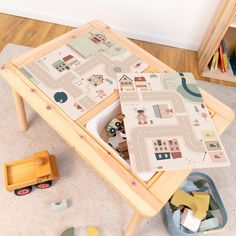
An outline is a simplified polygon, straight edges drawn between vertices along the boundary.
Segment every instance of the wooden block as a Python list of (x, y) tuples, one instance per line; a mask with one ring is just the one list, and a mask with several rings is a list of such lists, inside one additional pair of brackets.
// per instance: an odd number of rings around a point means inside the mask
[(190, 196), (192, 195), (186, 193), (179, 189), (174, 193), (174, 194), (171, 200), (171, 204), (176, 205), (174, 206), (178, 207), (182, 205), (189, 207), (193, 212), (195, 217), (199, 218), (201, 221), (206, 215), (206, 211), (208, 210), (210, 197), (207, 193), (203, 192), (198, 192), (194, 193), (194, 196)]
[(203, 187), (205, 185), (206, 181), (207, 180), (201, 179), (198, 180), (193, 183), (199, 188)]
[(215, 210), (219, 209), (219, 205), (218, 204), (215, 200), (213, 196), (210, 194), (210, 198), (209, 209), (211, 210)]
[(198, 217), (201, 221), (206, 215), (206, 213), (209, 208), (210, 199), (210, 195), (206, 192), (194, 192), (192, 193), (195, 199), (198, 198), (199, 198), (199, 199), (201, 203), (201, 208), (200, 206), (199, 211), (196, 215), (196, 217)]
[(193, 192), (194, 191), (195, 192), (199, 190), (199, 188), (191, 181), (187, 180), (186, 183), (182, 189), (183, 191), (188, 192)]
[(209, 187), (205, 186), (204, 186), (198, 190), (200, 191), (198, 192), (205, 192), (210, 193), (210, 191)]
[(67, 229), (60, 235), (63, 236), (74, 236), (75, 235), (74, 231), (74, 227), (72, 227)]
[(99, 236), (100, 235), (99, 232), (96, 227), (90, 226), (89, 225), (86, 229), (88, 234), (88, 236)]
[(197, 191), (199, 192), (192, 192), (193, 195), (202, 199), (209, 199), (210, 197), (210, 196), (207, 192), (203, 192)]
[(180, 221), (181, 213), (180, 209), (178, 209), (174, 211), (172, 216), (173, 220), (174, 223), (177, 228), (180, 228)]
[(193, 232), (197, 232), (200, 225), (201, 221), (200, 219), (194, 216), (193, 211), (187, 208), (185, 208), (184, 211), (181, 216), (181, 224), (185, 227)]
[(198, 210), (197, 202), (194, 202), (194, 200), (193, 196), (190, 195), (179, 189), (178, 188), (172, 197), (170, 203), (177, 207), (178, 207), (182, 205), (189, 207), (194, 213), (195, 215)]
[(66, 199), (62, 200), (64, 201), (58, 202), (54, 202), (50, 204), (51, 211), (56, 212), (58, 212), (68, 208), (68, 204)]
[(207, 219), (201, 222), (199, 229), (199, 231), (206, 231), (214, 229), (219, 227), (220, 226), (220, 222), (219, 218), (215, 217), (213, 218)]
[(218, 209), (214, 210), (208, 211), (213, 217), (221, 219), (219, 218), (222, 218), (222, 215), (220, 210)]

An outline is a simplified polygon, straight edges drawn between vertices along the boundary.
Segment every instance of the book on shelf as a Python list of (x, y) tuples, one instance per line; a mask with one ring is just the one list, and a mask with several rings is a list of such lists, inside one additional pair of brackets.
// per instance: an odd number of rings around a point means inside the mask
[(236, 50), (236, 49), (235, 49), (232, 54), (231, 58), (230, 59), (230, 63), (234, 76), (236, 76), (236, 51), (235, 53)]
[(215, 54), (216, 54), (216, 59), (214, 67), (215, 71), (218, 67), (219, 57), (219, 51), (217, 50)]
[(225, 59), (224, 58), (227, 69), (229, 69), (230, 62), (229, 59), (228, 51), (226, 47), (225, 42), (223, 39), (221, 42), (223, 49), (223, 53), (225, 56), (224, 55)]
[(217, 50), (212, 57), (208, 65), (209, 70), (211, 70), (211, 71), (216, 69), (218, 67), (219, 53), (218, 48)]
[(234, 51), (230, 58), (228, 52), (228, 51), (226, 46), (224, 40), (222, 40), (219, 45), (219, 46), (213, 55), (209, 63), (208, 62), (208, 67), (210, 71), (216, 70), (217, 68), (221, 69), (219, 70), (224, 73), (232, 70), (233, 73), (236, 77), (236, 52)]
[(226, 52), (225, 54), (224, 49), (222, 45), (222, 40), (221, 43), (219, 45), (219, 51), (220, 63), (219, 61), (220, 65), (220, 68), (223, 73), (227, 72), (227, 65)]

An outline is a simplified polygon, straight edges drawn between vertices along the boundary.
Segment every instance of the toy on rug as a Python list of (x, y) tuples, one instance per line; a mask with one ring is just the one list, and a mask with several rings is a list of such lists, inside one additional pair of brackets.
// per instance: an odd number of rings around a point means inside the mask
[(95, 227), (91, 226), (87, 226), (86, 231), (87, 229), (88, 236), (99, 236), (100, 235), (98, 229)]
[[(87, 235), (90, 236), (100, 236), (100, 234), (97, 228), (93, 226), (87, 226), (86, 229)], [(74, 227), (71, 227), (67, 229), (60, 235), (63, 236), (75, 236), (75, 231)]]
[(60, 192), (60, 187), (59, 189), (54, 186), (51, 187), (52, 195), (52, 199), (50, 205), (49, 205), (51, 212), (55, 212), (53, 213), (59, 212), (65, 210), (69, 208), (69, 200), (63, 197), (63, 192)]
[(69, 208), (68, 203), (66, 199), (63, 199), (63, 200), (59, 202), (58, 200), (58, 202), (54, 202), (50, 203), (50, 205), (51, 211), (56, 212), (58, 212), (68, 208), (68, 206)]
[(39, 189), (45, 189), (51, 187), (53, 180), (57, 180), (59, 177), (59, 173), (55, 156), (51, 155), (46, 151), (43, 151), (35, 153), (30, 157), (19, 160), (6, 163), (5, 162), (4, 166), (5, 186), (8, 191), (13, 191), (18, 196), (23, 196), (29, 194), (32, 190), (32, 185)]
[(71, 227), (67, 229), (60, 235), (63, 236), (75, 236), (75, 232), (74, 234), (75, 230), (74, 227)]

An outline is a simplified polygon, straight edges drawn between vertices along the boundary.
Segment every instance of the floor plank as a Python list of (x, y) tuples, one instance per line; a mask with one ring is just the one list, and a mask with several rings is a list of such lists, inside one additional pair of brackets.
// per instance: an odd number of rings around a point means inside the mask
[[(2, 50), (7, 43), (12, 43), (19, 44), (31, 47), (36, 47), (73, 29), (72, 27), (55, 24), (31, 19), (16, 16), (0, 13), (0, 50)], [(198, 72), (197, 53), (194, 51), (183, 49), (166, 46), (153, 43), (136, 40), (131, 40), (156, 57), (177, 71), (182, 72), (184, 71), (193, 73), (197, 79), (201, 79)]]

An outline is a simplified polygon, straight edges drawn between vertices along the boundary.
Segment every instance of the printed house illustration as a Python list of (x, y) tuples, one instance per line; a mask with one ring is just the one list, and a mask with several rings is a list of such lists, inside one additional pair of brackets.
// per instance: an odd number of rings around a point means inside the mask
[(134, 77), (134, 81), (136, 88), (137, 91), (144, 90), (148, 90), (146, 78), (145, 80), (145, 77), (141, 76), (139, 77)]
[(59, 72), (62, 72), (66, 70), (69, 70), (70, 68), (63, 60), (59, 60), (57, 61), (52, 64), (55, 69)]
[(71, 67), (76, 64), (77, 66), (79, 64), (77, 59), (71, 55), (67, 55), (67, 56), (63, 58), (63, 60), (67, 65)]
[(108, 47), (110, 47), (112, 44), (112, 42), (107, 40), (105, 35), (101, 34), (92, 34), (89, 38), (91, 41), (98, 45), (103, 44), (104, 44)]
[(78, 38), (75, 39), (68, 43), (68, 46), (71, 48), (84, 58), (87, 58), (92, 56), (93, 55), (98, 52), (102, 52), (106, 50), (113, 45), (111, 41), (106, 39), (105, 35), (97, 33), (92, 33), (91, 31), (88, 35)]
[(132, 79), (131, 79), (125, 75), (123, 75), (119, 81), (120, 85), (121, 91), (132, 91), (134, 90), (133, 83)]
[(62, 59), (57, 61), (52, 64), (55, 69), (59, 72), (62, 72), (66, 70), (70, 70), (70, 66), (71, 68), (74, 64), (78, 65), (79, 64), (77, 59), (75, 58), (71, 55), (68, 55)]
[(152, 106), (153, 108), (154, 113), (157, 118), (171, 118), (173, 115), (173, 110), (169, 108), (167, 104), (157, 104)]
[(169, 147), (171, 155), (173, 159), (182, 158), (182, 155), (180, 149), (179, 144), (177, 139), (172, 139), (174, 140), (168, 140)]
[(169, 159), (172, 157), (173, 159), (182, 158), (182, 154), (180, 150), (179, 144), (177, 139), (165, 140), (158, 139), (154, 141), (153, 140), (153, 145), (155, 156), (157, 160), (164, 160)]
[(156, 141), (153, 141), (154, 152), (157, 160), (162, 160), (169, 159), (171, 158), (169, 149), (168, 145), (168, 141), (166, 140), (157, 139)]
[(90, 40), (97, 44), (100, 44), (105, 43), (106, 39), (105, 35), (101, 34), (92, 34), (90, 38)]
[(88, 78), (89, 83), (94, 86), (97, 86), (103, 83), (103, 75), (92, 75), (92, 76)]

